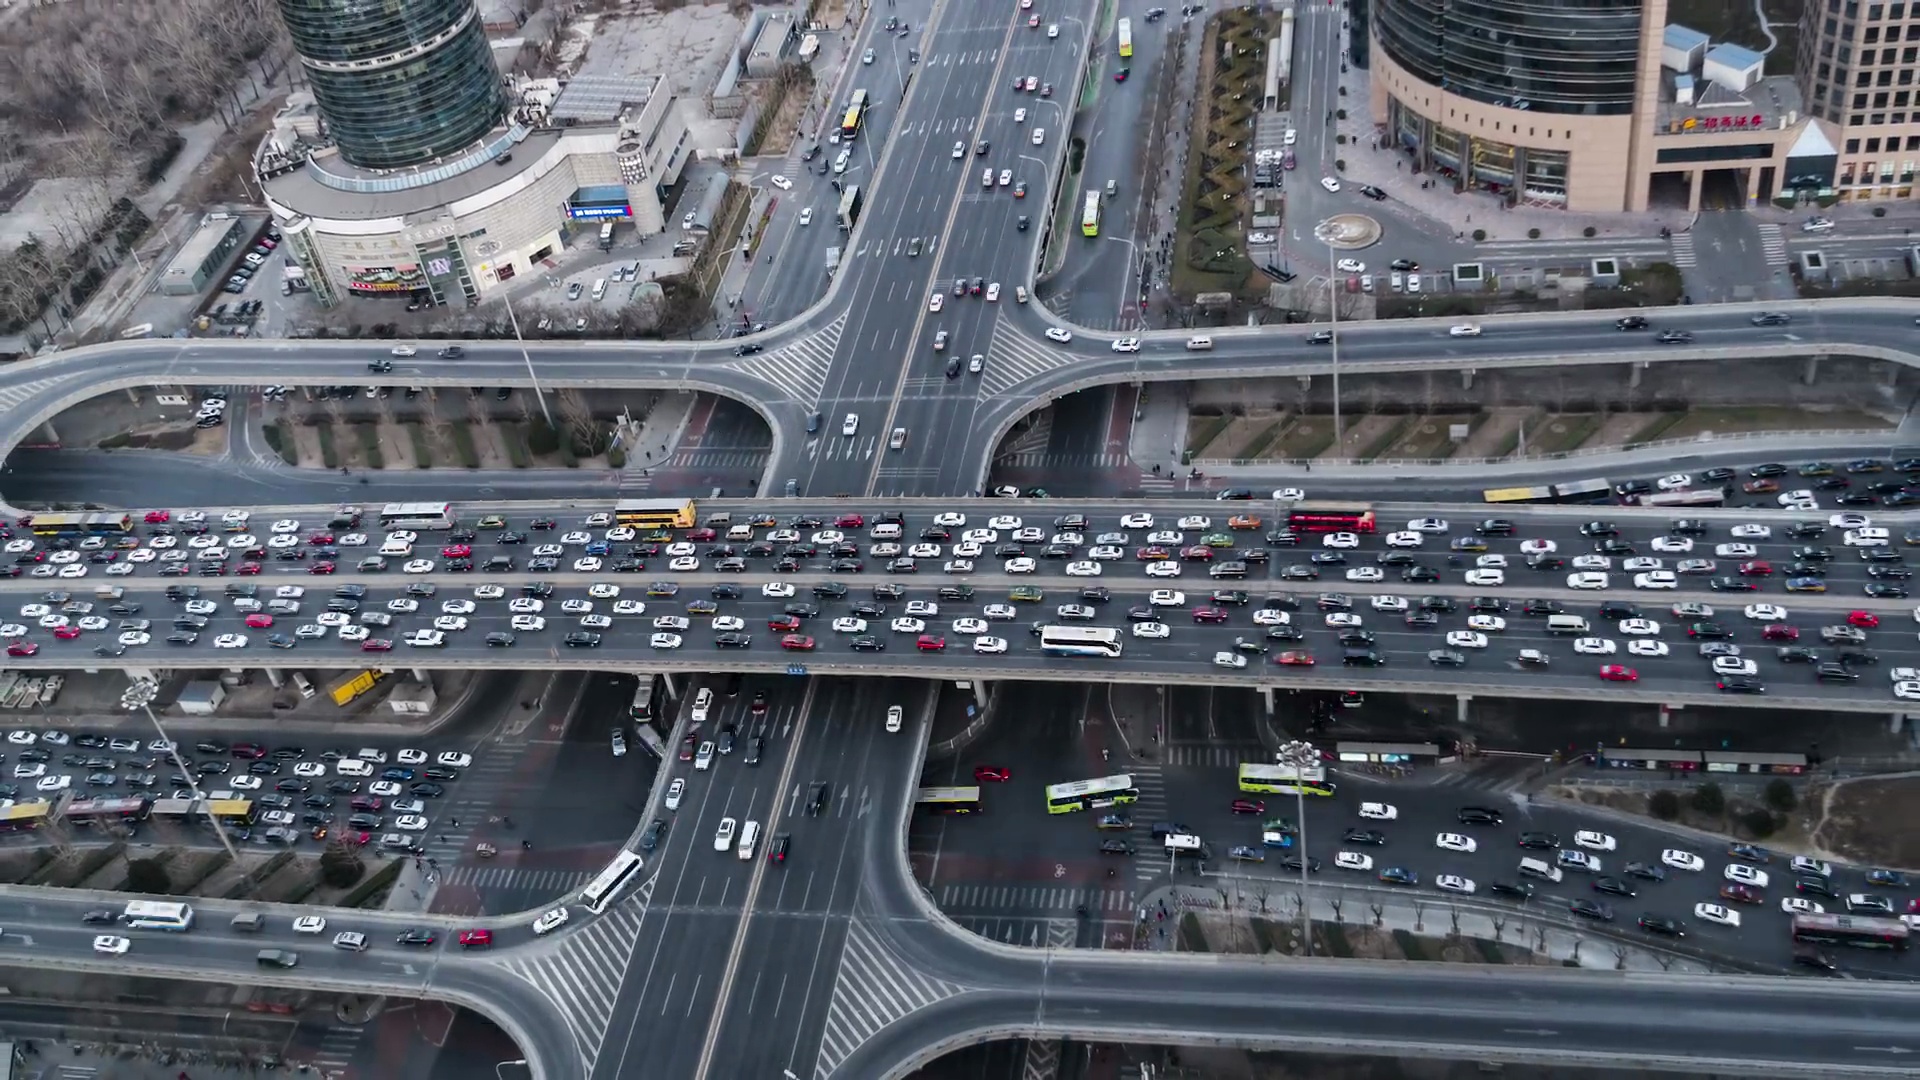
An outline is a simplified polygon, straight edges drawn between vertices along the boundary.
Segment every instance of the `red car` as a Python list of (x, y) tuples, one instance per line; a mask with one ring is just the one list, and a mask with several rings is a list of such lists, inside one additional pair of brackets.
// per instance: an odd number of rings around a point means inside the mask
[(318, 533), (308, 536), (307, 543), (311, 546), (325, 546), (334, 544), (336, 541), (335, 535), (328, 533)]
[(1774, 572), (1770, 563), (1764, 560), (1753, 560), (1740, 564), (1738, 571), (1742, 576), (1769, 576)]
[(1880, 621), (1875, 613), (1859, 610), (1848, 612), (1847, 623), (1854, 627), (1866, 629), (1876, 628)]
[(1141, 548), (1136, 551), (1136, 558), (1141, 561), (1164, 561), (1170, 558), (1170, 554), (1165, 548), (1154, 546)]
[(251, 576), (261, 574), (262, 567), (260, 563), (251, 561), (240, 564), (236, 570), (236, 575), (241, 576)]
[(782, 637), (780, 644), (783, 649), (794, 651), (812, 651), (815, 647), (815, 639), (810, 636), (798, 634), (788, 634)]
[(442, 558), (467, 558), (472, 556), (472, 546), (463, 544), (444, 546), (441, 551)]
[(697, 747), (697, 737), (690, 735), (684, 739), (679, 752), (679, 760), (685, 762), (693, 760)]
[(768, 619), (767, 625), (769, 630), (779, 632), (789, 632), (798, 631), (801, 626), (801, 621), (798, 617), (790, 615), (783, 615)]
[(860, 528), (864, 526), (865, 522), (863, 515), (857, 514), (845, 514), (837, 516), (834, 523), (836, 528)]
[(388, 652), (393, 650), (393, 642), (389, 639), (368, 639), (362, 642), (361, 650), (371, 652)]
[(1265, 802), (1260, 800), (1234, 799), (1231, 805), (1232, 812), (1238, 814), (1261, 814), (1265, 812)]
[(1197, 623), (1203, 622), (1208, 623), (1223, 623), (1229, 620), (1229, 614), (1226, 610), (1216, 607), (1200, 607), (1193, 609), (1192, 614), (1193, 621)]
[(273, 615), (262, 612), (256, 612), (247, 615), (244, 620), (245, 625), (250, 628), (270, 628), (274, 623)]
[[(264, 759), (267, 755), (267, 749), (258, 743), (235, 743), (230, 749), (231, 756), (237, 759), (250, 760), (257, 760)], [(355, 805), (354, 810), (367, 809), (376, 811), (382, 808), (378, 798), (374, 798), (370, 806)], [(355, 798), (354, 803), (359, 803), (361, 799)]]
[(998, 783), (1011, 782), (1011, 771), (1004, 767), (982, 766), (976, 766), (973, 772), (974, 779), (978, 782), (994, 782)]
[(1214, 551), (1210, 546), (1197, 545), (1180, 549), (1180, 559), (1187, 561), (1211, 561), (1214, 557)]
[(1764, 640), (1775, 641), (1796, 641), (1800, 635), (1797, 628), (1790, 625), (1777, 623), (1765, 626), (1762, 630), (1762, 636)]
[(165, 523), (171, 520), (170, 512), (165, 510), (153, 510), (145, 513), (144, 518), (145, 523), (152, 524)]
[(687, 541), (700, 542), (709, 542), (715, 540), (717, 536), (715, 530), (708, 528), (698, 528), (689, 531), (686, 537)]
[(493, 940), (491, 931), (487, 929), (472, 929), (461, 931), (458, 935), (459, 944), (466, 948), (481, 947), (489, 947)]
[(1763, 895), (1751, 886), (1738, 883), (1725, 883), (1720, 890), (1720, 894), (1723, 898), (1749, 904), (1759, 904), (1763, 902)]
[(71, 626), (57, 627), (53, 632), (53, 636), (57, 639), (68, 640), (79, 638), (82, 632), (77, 627)]
[(1274, 658), (1274, 664), (1286, 666), (1312, 666), (1316, 663), (1314, 656), (1309, 652), (1298, 650), (1289, 650), (1277, 654)]
[(1620, 664), (1606, 664), (1599, 669), (1599, 676), (1605, 681), (1635, 682), (1638, 678), (1637, 670)]
[(321, 562), (313, 565), (308, 568), (307, 573), (311, 575), (331, 575), (335, 573), (335, 564), (331, 562)]
[(36, 655), (39, 650), (38, 643), (23, 641), (14, 641), (7, 647), (7, 655), (15, 657), (30, 657)]
[(947, 645), (944, 636), (938, 636), (930, 634), (920, 634), (916, 642), (916, 647), (921, 651), (943, 651)]

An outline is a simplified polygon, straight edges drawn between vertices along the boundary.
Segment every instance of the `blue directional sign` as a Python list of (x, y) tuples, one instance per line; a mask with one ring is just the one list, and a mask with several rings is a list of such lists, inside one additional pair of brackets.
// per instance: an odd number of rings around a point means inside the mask
[(807, 674), (807, 670), (805, 664), (793, 663), (786, 666), (787, 674), (797, 676), (803, 676)]

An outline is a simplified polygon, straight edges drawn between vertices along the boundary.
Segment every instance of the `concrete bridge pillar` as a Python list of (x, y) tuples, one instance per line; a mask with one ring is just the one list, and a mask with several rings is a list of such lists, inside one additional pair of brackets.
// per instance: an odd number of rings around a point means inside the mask
[(1460, 372), (1461, 386), (1463, 390), (1472, 390), (1474, 379), (1476, 373), (1474, 369), (1464, 369)]
[(664, 673), (662, 677), (663, 686), (670, 701), (678, 702), (681, 696), (681, 689), (676, 682), (676, 675), (672, 673)]
[(284, 673), (275, 668), (265, 668), (264, 672), (270, 685), (277, 690), (281, 688), (285, 685), (286, 679)]
[(1816, 356), (1810, 356), (1804, 362), (1802, 378), (1803, 385), (1813, 386), (1817, 380), (1820, 357)]
[(1672, 706), (1665, 704), (1661, 704), (1658, 710), (1658, 726), (1663, 729), (1670, 727), (1672, 710), (1679, 706)]
[(56, 445), (61, 442), (52, 420), (48, 420), (39, 426), (36, 430), (37, 437), (34, 441)]
[(1458, 694), (1456, 698), (1456, 718), (1458, 723), (1464, 725), (1469, 721), (1469, 709), (1473, 696), (1469, 694)]
[(1896, 713), (1891, 715), (1889, 732), (1893, 734), (1898, 734), (1902, 732), (1907, 718), (1906, 714), (1900, 713)]
[(975, 679), (970, 682), (979, 709), (983, 711), (988, 707), (991, 694), (988, 682), (984, 680)]
[(1629, 389), (1636, 389), (1640, 386), (1644, 372), (1647, 366), (1646, 362), (1636, 362), (1630, 365)]
[(127, 387), (125, 392), (131, 404), (138, 406), (143, 402), (138, 387)]
[(1266, 714), (1269, 718), (1273, 717), (1276, 711), (1275, 696), (1275, 688), (1271, 686), (1266, 686), (1261, 688)]
[(1297, 377), (1300, 388), (1303, 393), (1311, 389), (1312, 375), (1301, 375)]
[(409, 674), (416, 683), (423, 684), (431, 684), (431, 677), (427, 669), (415, 668), (409, 669)]

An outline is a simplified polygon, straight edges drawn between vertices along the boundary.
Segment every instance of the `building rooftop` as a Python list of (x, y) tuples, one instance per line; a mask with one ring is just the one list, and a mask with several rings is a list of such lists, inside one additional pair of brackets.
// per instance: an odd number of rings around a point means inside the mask
[(1723, 42), (1710, 49), (1706, 55), (1707, 62), (1721, 64), (1734, 69), (1745, 70), (1759, 67), (1764, 64), (1765, 56), (1755, 51), (1738, 45)]
[(1696, 99), (1692, 104), (1676, 104), (1674, 92), (1676, 73), (1663, 70), (1660, 102), (1656, 116), (1655, 134), (1716, 134), (1727, 132), (1783, 129), (1804, 116), (1801, 94), (1790, 76), (1763, 77), (1747, 90), (1735, 91), (1710, 80), (1694, 80)]
[(1670, 24), (1664, 28), (1663, 42), (1667, 47), (1684, 50), (1690, 50), (1707, 44), (1710, 40), (1707, 34), (1679, 24)]
[[(431, 183), (397, 189), (371, 192), (349, 191), (321, 181), (315, 174), (315, 166), (309, 163), (261, 181), (268, 198), (298, 214), (344, 220), (368, 220), (428, 212), (490, 189), (533, 166), (566, 135), (559, 128), (530, 131), (509, 155)], [(316, 155), (332, 173), (351, 168), (329, 149)]]
[(197, 272), (201, 264), (230, 234), (237, 219), (232, 214), (209, 214), (204, 217), (194, 233), (188, 238), (168, 264), (167, 274), (191, 274)]
[(662, 81), (659, 76), (579, 75), (567, 80), (550, 114), (555, 121), (612, 123), (618, 120), (628, 107), (641, 108), (650, 100)]

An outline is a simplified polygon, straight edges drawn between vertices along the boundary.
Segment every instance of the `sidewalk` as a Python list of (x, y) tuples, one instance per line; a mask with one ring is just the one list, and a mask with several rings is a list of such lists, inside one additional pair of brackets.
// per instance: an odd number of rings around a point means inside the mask
[[(153, 1057), (141, 1056), (126, 1057), (108, 1051), (102, 1044), (49, 1042), (34, 1039), (35, 1051), (15, 1075), (24, 1080), (181, 1080), (266, 1080), (279, 1077), (301, 1077), (307, 1080), (331, 1080), (340, 1075), (323, 1068), (284, 1062), (270, 1066), (261, 1064), (261, 1057), (250, 1055), (173, 1051), (173, 1063), (163, 1063), (167, 1051)], [(204, 1056), (225, 1064), (200, 1060)]]

